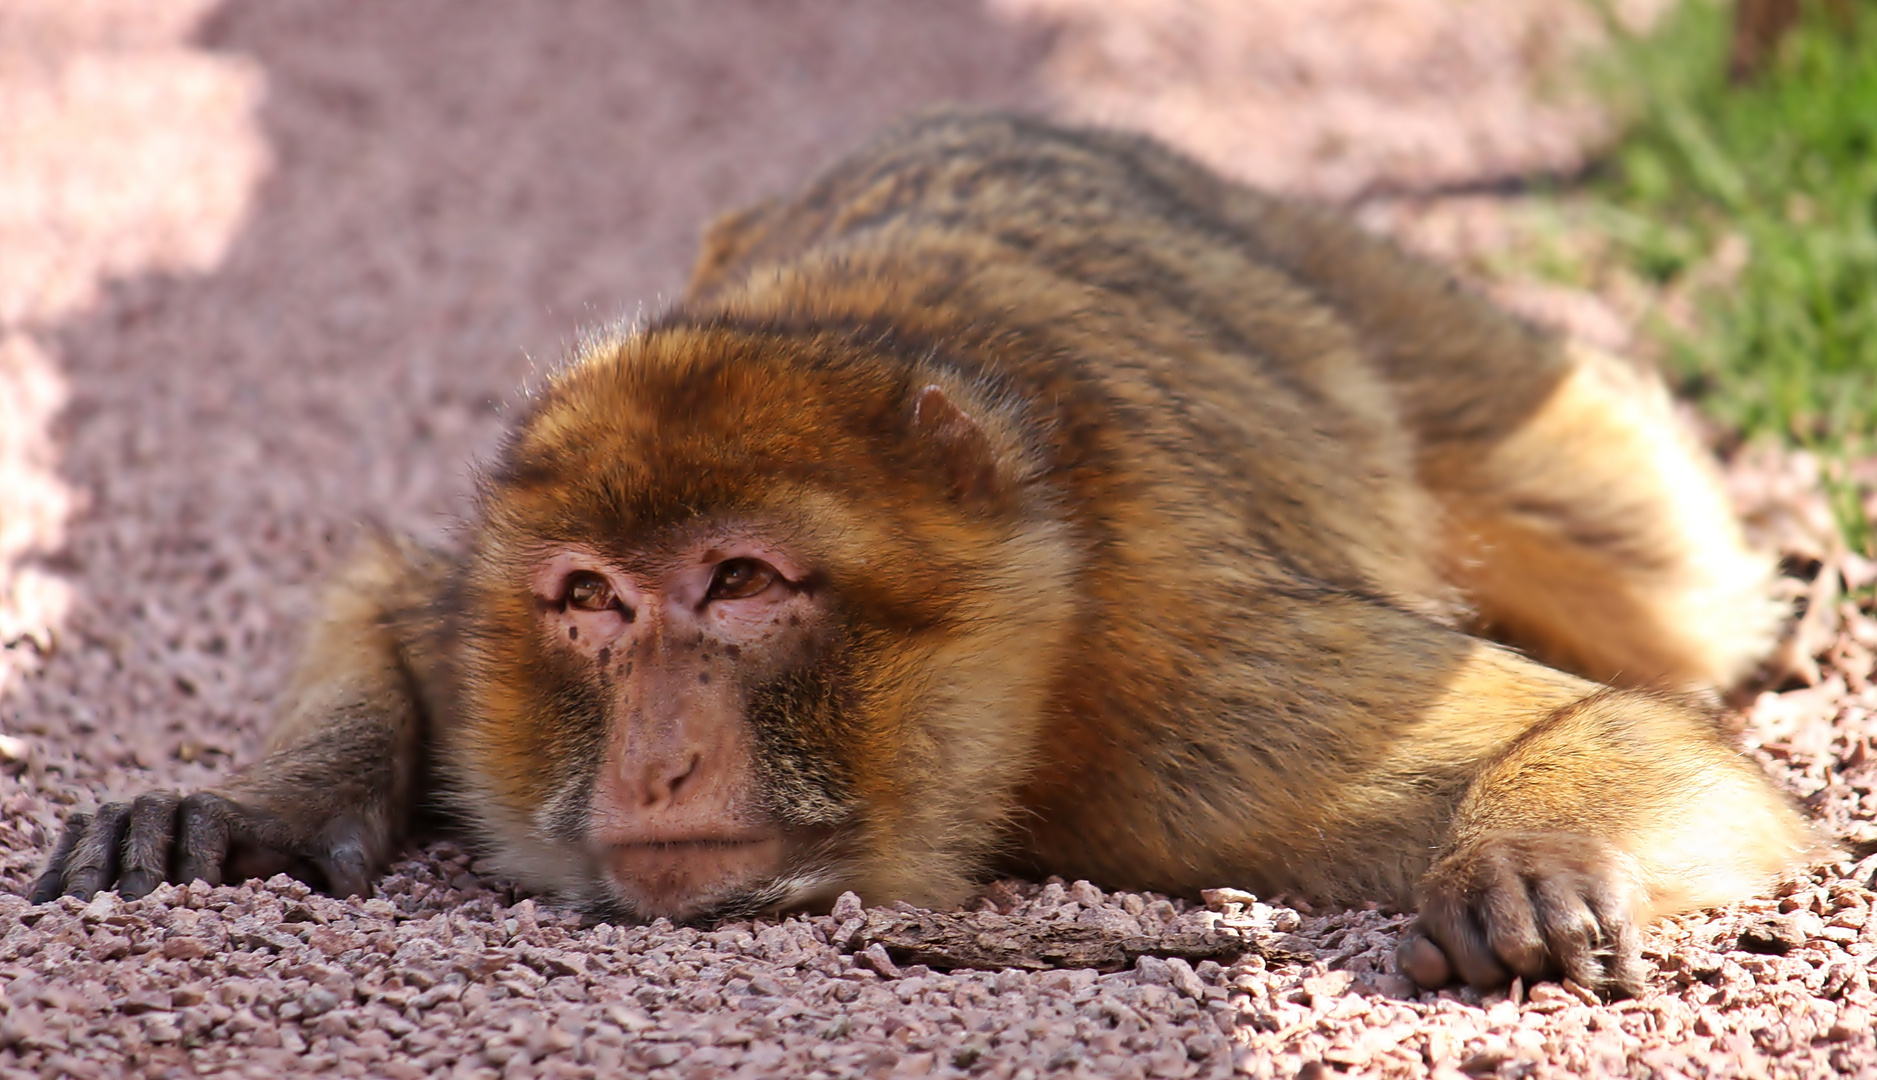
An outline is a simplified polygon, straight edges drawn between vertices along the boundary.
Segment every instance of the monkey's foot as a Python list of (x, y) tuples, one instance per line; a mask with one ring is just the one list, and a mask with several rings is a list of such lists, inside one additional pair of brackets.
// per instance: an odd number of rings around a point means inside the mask
[(1634, 996), (1643, 986), (1637, 918), (1643, 893), (1618, 852), (1605, 841), (1579, 834), (1541, 833), (1489, 836), (1439, 860), (1421, 883), (1419, 915), (1397, 947), (1398, 969), (1424, 988), (1435, 989), (1458, 978), (1482, 990), (1505, 985), (1515, 974), (1529, 981), (1560, 976), (1609, 995)]
[(342, 897), (368, 891), (369, 861), (356, 825), (345, 815), (315, 836), (302, 836), (279, 816), (208, 791), (184, 796), (161, 790), (141, 795), (131, 803), (109, 802), (90, 814), (71, 813), (50, 859), (27, 895), (32, 903), (45, 903), (65, 894), (84, 899), (111, 888), (128, 899), (146, 895), (164, 880), (183, 882), (202, 880), (212, 885), (287, 871)]

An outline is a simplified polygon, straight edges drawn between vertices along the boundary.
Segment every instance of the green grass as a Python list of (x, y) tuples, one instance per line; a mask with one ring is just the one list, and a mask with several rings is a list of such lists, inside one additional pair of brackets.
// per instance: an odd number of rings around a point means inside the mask
[(1877, 7), (1863, 3), (1852, 28), (1835, 22), (1815, 3), (1759, 80), (1745, 87), (1729, 87), (1725, 75), (1730, 6), (1707, 0), (1685, 0), (1661, 28), (1645, 38), (1620, 40), (1608, 57), (1610, 93), (1631, 124), (1606, 165), (1587, 184), (1588, 216), (1626, 269), (1665, 291), (1691, 293), (1699, 316), (1695, 328), (1658, 325), (1673, 372), (1712, 415), (1749, 438), (1769, 434), (1832, 454), (1869, 448), (1877, 431)]

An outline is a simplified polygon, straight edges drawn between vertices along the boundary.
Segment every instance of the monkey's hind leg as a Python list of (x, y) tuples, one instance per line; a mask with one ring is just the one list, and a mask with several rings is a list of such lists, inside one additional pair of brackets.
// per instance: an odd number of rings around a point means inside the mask
[(1774, 643), (1785, 612), (1771, 597), (1772, 559), (1748, 550), (1712, 464), (1680, 421), (1660, 380), (1616, 357), (1586, 346), (1568, 345), (1568, 370), (1546, 399), (1514, 430), (1485, 449), (1470, 445), (1445, 456), (1434, 446), (1424, 459), (1424, 478), (1445, 505), (1448, 572), (1474, 605), (1479, 630), (1530, 650), (1541, 659), (1606, 683), (1684, 688), (1723, 687), (1740, 680)]

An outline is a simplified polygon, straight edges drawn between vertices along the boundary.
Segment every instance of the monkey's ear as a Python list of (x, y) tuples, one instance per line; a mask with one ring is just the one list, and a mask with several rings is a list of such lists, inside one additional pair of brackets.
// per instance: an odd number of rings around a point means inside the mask
[(977, 501), (993, 497), (1000, 487), (995, 454), (986, 435), (977, 423), (951, 400), (937, 384), (928, 384), (915, 395), (912, 422), (913, 432), (930, 454), (939, 461), (949, 477), (952, 496), (959, 501)]

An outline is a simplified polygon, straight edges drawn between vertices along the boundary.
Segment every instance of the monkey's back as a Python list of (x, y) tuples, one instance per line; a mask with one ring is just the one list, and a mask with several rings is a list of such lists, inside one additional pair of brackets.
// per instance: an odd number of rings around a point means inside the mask
[[(780, 318), (887, 326), (903, 337), (924, 337), (969, 373), (1030, 401), (1058, 430), (1049, 465), (1058, 482), (1096, 484), (1107, 508), (1117, 481), (1137, 480), (1154, 516), (1190, 510), (1219, 527), (1200, 547), (1282, 564), (1311, 578), (1438, 606), (1448, 592), (1427, 569), (1430, 513), (1414, 493), (1416, 424), (1493, 434), (1542, 397), (1560, 369), (1522, 326), (1334, 219), (1230, 185), (1149, 142), (1115, 134), (1068, 131), (1008, 116), (936, 116), (890, 132), (785, 202), (769, 202), (718, 222), (697, 270), (690, 311), (700, 314), (742, 282), (733, 304)], [(1442, 372), (1435, 394), (1417, 395), (1416, 370), (1428, 366)], [(1455, 400), (1453, 371), (1470, 367), (1471, 400)], [(780, 267), (795, 279), (793, 289), (764, 283)], [(1508, 351), (1531, 358), (1523, 371), (1506, 371)]]

